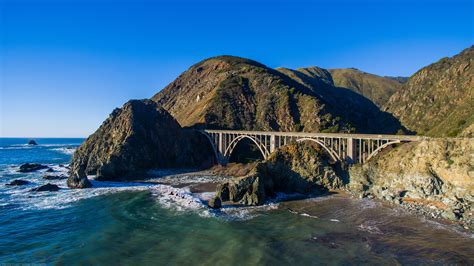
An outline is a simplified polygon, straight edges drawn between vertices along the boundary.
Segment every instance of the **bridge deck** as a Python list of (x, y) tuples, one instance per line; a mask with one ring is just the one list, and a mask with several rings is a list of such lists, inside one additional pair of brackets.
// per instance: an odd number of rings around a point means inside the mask
[(418, 141), (424, 139), (428, 139), (428, 137), (408, 135), (395, 135), (373, 134), (357, 134), (335, 133), (320, 133), (298, 132), (285, 132), (263, 131), (253, 131), (231, 130), (202, 130), (211, 133), (216, 133), (235, 134), (258, 135), (276, 136), (313, 137), (343, 138), (366, 139), (387, 139), (405, 141)]

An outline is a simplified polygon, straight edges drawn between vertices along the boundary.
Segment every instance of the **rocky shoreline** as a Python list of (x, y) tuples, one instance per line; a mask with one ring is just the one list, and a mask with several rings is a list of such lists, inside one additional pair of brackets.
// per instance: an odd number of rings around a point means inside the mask
[(343, 191), (357, 198), (365, 198), (381, 200), (394, 205), (400, 206), (409, 211), (429, 218), (446, 220), (459, 225), (464, 229), (473, 232), (474, 223), (473, 210), (473, 185), (474, 181), (471, 155), (474, 150), (473, 143), (469, 140), (433, 139), (416, 143), (404, 144), (383, 153), (364, 165), (345, 166), (331, 162), (315, 147), (299, 144), (291, 144), (276, 152), (266, 161), (255, 164), (253, 169), (243, 176), (236, 177), (219, 185), (210, 206), (216, 208), (227, 202), (249, 205), (262, 205), (277, 192), (289, 193), (294, 192), (303, 193), (312, 192), (324, 193), (330, 191)]
[[(408, 209), (431, 217), (447, 219), (460, 224), (467, 230), (473, 229), (474, 178), (474, 142), (468, 138), (433, 138), (405, 144), (383, 150), (368, 162), (361, 165), (348, 165), (340, 161), (333, 161), (320, 146), (314, 143), (290, 143), (273, 152), (266, 160), (247, 165), (238, 165), (224, 169), (214, 166), (213, 171), (235, 177), (223, 180), (216, 187), (216, 193), (209, 205), (213, 208), (218, 208), (225, 204), (263, 205), (279, 193), (322, 194), (337, 190), (344, 190), (358, 197), (376, 198), (400, 205)], [(75, 152), (71, 164), (71, 172), (66, 184), (71, 188), (87, 188), (93, 186), (86, 176), (93, 175), (97, 181), (129, 181), (146, 176), (148, 171), (155, 169), (181, 168), (206, 169), (216, 164), (215, 156), (207, 139), (196, 131), (183, 128), (162, 106), (152, 100), (132, 100), (112, 112), (96, 132), (90, 136)], [(22, 171), (33, 171), (43, 166), (33, 164), (24, 166)]]

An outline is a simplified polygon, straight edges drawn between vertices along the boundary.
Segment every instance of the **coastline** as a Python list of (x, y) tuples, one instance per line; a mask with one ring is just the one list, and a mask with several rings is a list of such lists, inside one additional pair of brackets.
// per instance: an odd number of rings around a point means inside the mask
[[(295, 196), (294, 194), (290, 195), (280, 194), (279, 199), (271, 198), (266, 203), (283, 202), (288, 200), (292, 201), (296, 200), (314, 199), (331, 195), (336, 195), (340, 197), (355, 199), (360, 199), (364, 198), (371, 201), (383, 204), (384, 206), (392, 208), (400, 208), (413, 216), (426, 219), (430, 221), (439, 223), (464, 233), (469, 234), (474, 238), (474, 229), (467, 227), (463, 221), (446, 219), (441, 214), (443, 209), (433, 207), (437, 203), (426, 200), (418, 199), (404, 199), (397, 201), (387, 200), (383, 198), (377, 198), (369, 194), (363, 195), (351, 190), (347, 186), (341, 189), (331, 190), (327, 194), (320, 195), (302, 194)], [(215, 173), (235, 173), (235, 167), (239, 167), (239, 164), (233, 164), (228, 168), (220, 166), (213, 169), (199, 170), (184, 170), (177, 174), (165, 174), (158, 177), (152, 177), (136, 181), (155, 184), (169, 185), (176, 188), (188, 188), (190, 193), (196, 194), (203, 193), (211, 194), (216, 193), (216, 188), (223, 182), (236, 178), (236, 176), (223, 176)], [(228, 206), (245, 206), (240, 204), (228, 201), (223, 203), (223, 207)], [(184, 176), (187, 181), (183, 182), (178, 180), (183, 179)], [(190, 182), (190, 180), (198, 180), (198, 182)], [(169, 170), (166, 170), (161, 173), (170, 172)], [(204, 181), (201, 177), (207, 177)], [(165, 181), (160, 179), (165, 177)]]

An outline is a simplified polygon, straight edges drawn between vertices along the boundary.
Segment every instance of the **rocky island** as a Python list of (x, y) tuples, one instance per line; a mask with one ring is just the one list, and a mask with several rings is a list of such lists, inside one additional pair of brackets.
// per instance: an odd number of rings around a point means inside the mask
[(237, 176), (218, 185), (215, 196), (208, 203), (214, 209), (224, 204), (262, 205), (278, 193), (295, 193), (316, 195), (333, 191), (344, 191), (359, 197), (378, 198), (436, 218), (443, 218), (459, 222), (467, 229), (473, 229), (474, 177), (474, 142), (472, 138), (474, 125), (474, 71), (473, 66), (474, 48), (470, 47), (458, 55), (444, 59), (422, 69), (409, 78), (380, 77), (354, 69), (338, 69), (328, 70), (316, 67), (300, 68), (295, 70), (284, 68), (272, 69), (252, 60), (229, 56), (214, 57), (194, 65), (149, 100), (132, 100), (113, 112), (94, 134), (78, 148), (73, 157), (68, 185), (72, 188), (91, 188), (87, 175), (92, 175), (97, 180), (127, 180), (142, 179), (149, 169), (183, 168), (204, 169), (218, 162), (209, 141), (197, 129), (225, 129), (262, 131), (397, 134), (418, 134), (428, 137), (421, 141), (393, 145), (383, 150), (367, 163), (352, 165), (343, 160), (336, 162), (317, 144), (291, 143), (274, 152), (265, 160), (259, 161), (243, 176)]

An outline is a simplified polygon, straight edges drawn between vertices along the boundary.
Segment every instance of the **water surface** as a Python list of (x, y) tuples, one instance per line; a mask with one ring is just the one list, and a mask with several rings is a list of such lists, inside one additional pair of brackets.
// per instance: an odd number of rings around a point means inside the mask
[[(474, 264), (474, 240), (472, 235), (461, 233), (446, 225), (407, 214), (404, 210), (393, 208), (365, 199), (354, 199), (341, 195), (268, 204), (260, 207), (226, 208), (222, 211), (211, 211), (201, 201), (211, 197), (209, 193), (191, 194), (188, 188), (175, 188), (165, 185), (135, 183), (94, 182), (95, 188), (82, 190), (67, 190), (64, 180), (53, 181), (64, 189), (57, 192), (33, 193), (28, 190), (49, 181), (41, 179), (42, 172), (23, 174), (16, 172), (18, 165), (27, 162), (47, 163), (59, 173), (66, 173), (67, 169), (58, 165), (69, 162), (74, 147), (80, 144), (81, 139), (38, 139), (39, 146), (25, 146), (26, 139), (0, 139), (0, 263), (22, 263), (132, 265), (166, 264), (241, 265), (253, 264), (268, 265), (307, 264), (311, 265), (328, 264)], [(29, 180), (32, 184), (22, 187), (6, 187), (5, 183), (18, 178)]]

